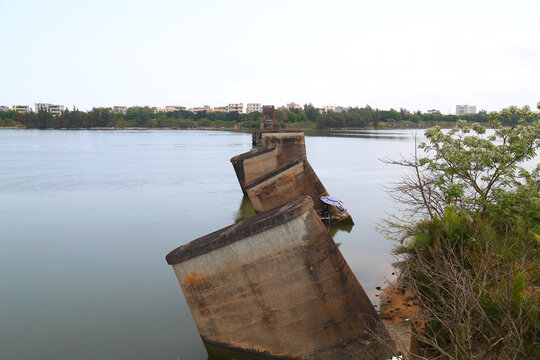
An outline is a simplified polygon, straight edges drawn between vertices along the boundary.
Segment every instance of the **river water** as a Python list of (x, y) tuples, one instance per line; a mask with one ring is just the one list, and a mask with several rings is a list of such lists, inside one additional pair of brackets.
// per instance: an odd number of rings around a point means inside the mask
[[(192, 360), (208, 358), (171, 267), (166, 264), (164, 257), (171, 250), (196, 238), (231, 224), (249, 211), (229, 159), (251, 149), (251, 134), (219, 131), (104, 131), (0, 130), (0, 359), (185, 359)], [(343, 200), (356, 225), (351, 229), (338, 231), (334, 237), (351, 268), (374, 303), (376, 290), (392, 272), (391, 242), (375, 231), (376, 223), (394, 210), (394, 205), (384, 190), (384, 185), (398, 179), (400, 169), (381, 163), (380, 158), (395, 158), (415, 151), (411, 130), (336, 132), (329, 136), (306, 136), (306, 144), (309, 161), (330, 194)]]

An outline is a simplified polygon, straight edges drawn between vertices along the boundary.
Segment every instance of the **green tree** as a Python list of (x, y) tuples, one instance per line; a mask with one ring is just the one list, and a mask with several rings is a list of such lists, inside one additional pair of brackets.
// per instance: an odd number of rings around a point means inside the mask
[(379, 124), (381, 119), (381, 115), (379, 110), (378, 109), (375, 111), (375, 115), (373, 121), (373, 126), (376, 130), (377, 129), (379, 128)]
[(49, 112), (45, 111), (39, 111), (37, 115), (37, 128), (42, 129), (50, 128), (51, 126), (52, 120), (52, 116)]
[(421, 121), (420, 115), (419, 117), (417, 114), (412, 114), (414, 115), (410, 115), (408, 119), (412, 122), (415, 123), (417, 123)]
[(308, 120), (308, 121), (317, 122), (319, 121), (320, 112), (310, 103), (304, 105), (304, 113), (305, 113)]
[[(412, 170), (391, 192), (395, 199), (406, 205), (405, 217), (385, 219), (382, 231), (400, 241), (394, 252), (401, 257), (397, 264), (401, 285), (412, 292), (420, 304), (426, 326), (418, 335), (431, 352), (430, 356), (446, 359), (536, 359), (540, 354), (538, 327), (540, 316), (540, 282), (540, 165), (528, 170), (521, 166), (534, 159), (540, 146), (540, 122), (530, 113), (530, 109), (513, 107), (490, 115), (492, 130), (488, 132), (481, 125), (458, 121), (455, 128), (447, 132), (435, 127), (425, 131), (426, 141), (417, 147), (423, 153), (412, 159), (386, 162), (407, 167)], [(502, 127), (501, 120), (509, 121), (509, 115), (520, 117), (513, 126)]]

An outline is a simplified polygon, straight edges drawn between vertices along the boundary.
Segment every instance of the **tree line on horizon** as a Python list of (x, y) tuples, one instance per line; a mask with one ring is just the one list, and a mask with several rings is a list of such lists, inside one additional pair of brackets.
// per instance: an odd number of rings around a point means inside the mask
[[(84, 129), (100, 127), (119, 128), (139, 127), (158, 128), (236, 127), (249, 129), (260, 127), (261, 112), (248, 114), (233, 112), (193, 112), (185, 110), (181, 110), (170, 112), (155, 112), (153, 108), (147, 107), (129, 107), (126, 114), (113, 112), (110, 108), (95, 108), (87, 112), (75, 109), (66, 111), (57, 117), (45, 111), (21, 113), (11, 110), (0, 113), (0, 126), (11, 126), (40, 129)], [(381, 110), (369, 106), (350, 108), (341, 112), (334, 112), (322, 113), (311, 104), (305, 104), (303, 108), (286, 110), (276, 108), (276, 119), (282, 127), (311, 128), (325, 129), (332, 128), (384, 128), (438, 124), (451, 124), (461, 120), (489, 124), (489, 115), (485, 110), (475, 114), (463, 115), (445, 115), (438, 113), (423, 113), (419, 111), (413, 112), (403, 108), (399, 109)], [(503, 125), (516, 125), (519, 117), (510, 113), (500, 119)], [(525, 111), (530, 114), (528, 121), (532, 121), (540, 118), (540, 113), (532, 112), (527, 105), (522, 108), (512, 107), (508, 109)]]

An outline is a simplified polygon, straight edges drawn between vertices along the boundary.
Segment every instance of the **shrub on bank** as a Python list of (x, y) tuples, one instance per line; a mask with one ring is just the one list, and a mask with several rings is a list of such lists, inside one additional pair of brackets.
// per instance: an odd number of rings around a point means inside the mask
[[(529, 171), (519, 167), (535, 157), (540, 146), (540, 122), (520, 123), (511, 127), (502, 127), (499, 118), (508, 115), (507, 109), (500, 113), (491, 115), (492, 133), (487, 134), (483, 127), (459, 121), (453, 130), (446, 132), (437, 127), (425, 131), (427, 142), (418, 146), (425, 156), (415, 155), (414, 159), (386, 162), (408, 167), (412, 170), (391, 192), (394, 198), (407, 205), (408, 220), (393, 218), (385, 221), (383, 231), (400, 241), (394, 252), (400, 257), (396, 264), (401, 285), (415, 295), (423, 311), (425, 328), (420, 330), (418, 336), (425, 346), (424, 356), (441, 359), (531, 359), (540, 357), (540, 257), (540, 165)], [(521, 115), (516, 107), (512, 116)]]

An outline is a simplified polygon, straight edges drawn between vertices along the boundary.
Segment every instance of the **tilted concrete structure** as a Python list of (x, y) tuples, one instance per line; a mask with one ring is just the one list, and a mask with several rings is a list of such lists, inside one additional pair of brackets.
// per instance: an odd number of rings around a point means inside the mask
[(395, 354), (395, 344), (380, 320), (371, 303), (313, 208), (313, 202), (306, 196), (195, 240), (172, 251), (165, 257), (174, 270), (203, 341), (211, 356), (230, 354), (256, 359), (309, 359), (313, 360), (388, 359)]
[(290, 163), (306, 156), (305, 143), (303, 132), (297, 132), (277, 133), (263, 133), (261, 140), (264, 144), (262, 148), (257, 148), (234, 157), (230, 160), (234, 168), (241, 187), (245, 194), (245, 184), (285, 166)]
[(304, 157), (288, 164), (249, 183), (245, 185), (246, 192), (256, 212), (262, 212), (284, 204), (306, 195), (311, 197), (315, 203), (315, 208), (318, 212), (324, 207), (319, 197), (328, 195), (326, 190), (311, 167), (308, 161)]
[[(273, 131), (259, 132), (261, 148), (256, 148), (246, 153), (235, 156), (231, 160), (241, 187), (244, 194), (248, 195), (256, 212), (262, 212), (284, 204), (304, 195), (308, 195), (314, 200), (316, 212), (320, 212), (323, 208), (323, 204), (319, 197), (329, 195), (324, 186), (307, 160), (306, 154), (304, 133), (300, 131)], [(336, 207), (329, 207), (329, 223), (353, 224), (352, 218), (346, 211), (340, 214)]]

